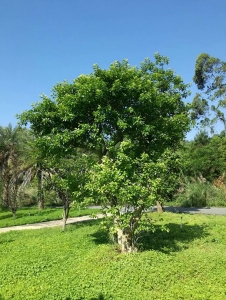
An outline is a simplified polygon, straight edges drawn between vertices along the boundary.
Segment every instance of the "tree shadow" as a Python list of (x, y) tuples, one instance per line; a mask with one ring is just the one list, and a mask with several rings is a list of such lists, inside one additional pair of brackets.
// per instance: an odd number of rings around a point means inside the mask
[(38, 210), (34, 211), (27, 209), (28, 213), (26, 215), (24, 212), (20, 212), (18, 209), (17, 213), (18, 217), (22, 217), (29, 216), (33, 217), (40, 216), (46, 216), (50, 214), (52, 214), (56, 212), (60, 212), (60, 210), (59, 209), (55, 209), (55, 208), (51, 210), (51, 209), (47, 208), (49, 209)]
[(104, 300), (104, 298), (103, 294), (99, 294), (98, 297), (93, 298), (93, 297), (89, 299), (92, 300)]
[[(38, 210), (34, 211), (31, 209), (27, 208), (23, 208), (23, 210), (21, 211), (18, 209), (16, 213), (16, 219), (20, 219), (26, 217), (31, 217), (32, 220), (32, 217), (43, 216), (49, 216), (47, 215), (51, 214), (56, 211), (59, 212), (59, 209), (45, 210)], [(4, 215), (0, 215), (0, 220), (9, 219), (13, 219), (13, 216), (11, 211), (4, 211), (5, 214)], [(27, 213), (25, 212), (26, 210), (27, 212)]]
[[(211, 209), (208, 207), (198, 207), (184, 206), (182, 205), (178, 207), (174, 206), (166, 206), (164, 207), (164, 211), (168, 212), (177, 213), (188, 213), (186, 214), (193, 213), (202, 213), (202, 210), (205, 209)], [(154, 211), (158, 210), (156, 209), (152, 210)]]
[[(8, 219), (12, 219), (13, 217), (12, 212), (8, 212), (7, 215), (0, 216), (0, 220)], [(0, 299), (1, 300), (1, 297)]]
[[(13, 217), (11, 210), (9, 208), (5, 208), (0, 211), (0, 214), (0, 220), (7, 219), (12, 219)], [(27, 208), (27, 207), (22, 209), (22, 213), (20, 210), (20, 209), (19, 207), (16, 213), (17, 217), (17, 218), (21, 218), (29, 215), (29, 212), (28, 212), (26, 216), (26, 214), (24, 211), (29, 211), (29, 210), (32, 211), (31, 208)], [(32, 215), (35, 213), (30, 213), (30, 215)], [(4, 213), (4, 215), (1, 214), (2, 213)]]
[[(103, 294), (102, 293), (97, 296), (98, 297), (93, 297), (88, 300), (104, 300), (105, 298)], [(76, 298), (76, 300), (85, 300), (88, 298), (81, 297), (80, 298)], [(71, 298), (66, 298), (66, 300), (71, 300)], [(1, 300), (1, 297), (0, 299)]]
[[(143, 231), (138, 240), (136, 245), (139, 251), (157, 250), (166, 253), (176, 252), (185, 249), (189, 248), (189, 244), (196, 239), (200, 239), (209, 235), (204, 226), (193, 225), (189, 225), (183, 224), (181, 229), (180, 224), (173, 223), (169, 223), (167, 226), (167, 231), (162, 229), (162, 225), (154, 225), (154, 232)], [(106, 244), (111, 242), (109, 235), (106, 231), (100, 229), (94, 233), (90, 234), (96, 244)]]
[(92, 234), (89, 235), (92, 237), (95, 244), (107, 244), (113, 241), (111, 241), (111, 240), (108, 232), (102, 229), (99, 229), (98, 231)]
[(144, 232), (140, 239), (138, 240), (137, 245), (139, 251), (155, 250), (163, 252), (167, 254), (173, 252), (177, 252), (189, 248), (189, 244), (196, 239), (200, 239), (209, 235), (204, 226), (193, 225), (189, 225), (183, 224), (182, 229), (179, 224), (169, 223), (167, 226), (168, 231), (162, 229), (160, 225), (154, 225), (155, 232)]
[(79, 227), (85, 227), (90, 226), (99, 225), (101, 221), (101, 219), (97, 219), (93, 218), (95, 219), (84, 220), (76, 221), (72, 222), (69, 224), (68, 225)]
[[(15, 241), (15, 239), (11, 239), (9, 240), (4, 240), (0, 241), (0, 244), (7, 244)], [(0, 300), (1, 300), (1, 294), (0, 296)]]

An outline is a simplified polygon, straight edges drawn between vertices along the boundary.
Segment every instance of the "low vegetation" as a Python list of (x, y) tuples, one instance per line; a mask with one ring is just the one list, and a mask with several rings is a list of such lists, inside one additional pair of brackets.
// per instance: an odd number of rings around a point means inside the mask
[[(4, 300), (13, 299), (81, 300), (136, 299), (148, 300), (153, 299), (171, 300), (176, 299), (226, 299), (226, 274), (225, 270), (226, 258), (225, 248), (226, 244), (226, 216), (212, 216), (164, 213), (160, 215), (153, 212), (151, 216), (154, 225), (155, 231), (139, 241), (139, 252), (125, 255), (119, 253), (118, 248), (109, 242), (108, 237), (100, 228), (98, 220), (73, 225), (69, 225), (64, 233), (58, 228), (18, 232), (17, 231), (0, 234), (0, 251), (2, 259), (0, 261), (0, 299)], [(165, 223), (169, 232), (160, 230)]]
[[(55, 220), (62, 219), (62, 208), (46, 208), (42, 210), (38, 210), (38, 208), (34, 207), (31, 207), (27, 208), (22, 208), (18, 210), (17, 215), (17, 219), (13, 218), (11, 212), (7, 211), (4, 211), (0, 212), (0, 228), (2, 227), (6, 227), (18, 225), (30, 224), (42, 222)], [(97, 212), (99, 210), (95, 209), (85, 209), (71, 208), (70, 211), (69, 217), (77, 217), (86, 215), (90, 215)]]
[(175, 198), (174, 202), (168, 203), (171, 205), (173, 204), (177, 206), (192, 207), (226, 207), (226, 193), (225, 184), (223, 187), (219, 187), (206, 181), (203, 181), (203, 176), (202, 178), (198, 177), (197, 179), (192, 178), (191, 180), (187, 179), (180, 187)]
[[(0, 210), (0, 227), (28, 224), (59, 219), (63, 219), (63, 229), (57, 228), (0, 234), (0, 300), (41, 299), (53, 300), (162, 299), (226, 299), (225, 245), (226, 217), (163, 213), (152, 213), (149, 218), (145, 218), (146, 210), (157, 203), (158, 207), (175, 204), (183, 206), (226, 206), (226, 118), (225, 114), (226, 100), (226, 63), (205, 53), (200, 55), (196, 61), (194, 81), (200, 91), (189, 105), (185, 99), (190, 95), (189, 86), (168, 65), (169, 59), (156, 52), (154, 63), (147, 59), (138, 67), (130, 66), (127, 60), (116, 61), (106, 70), (94, 65), (91, 75), (81, 75), (70, 83), (65, 81), (54, 86), (51, 97), (42, 94), (41, 100), (18, 116), (20, 126), (0, 127)], [(92, 214), (95, 210), (77, 209), (91, 204), (101, 204), (107, 218), (107, 222), (96, 220), (68, 226), (65, 232), (67, 218)], [(192, 141), (185, 141), (185, 136), (195, 123), (200, 131)], [(214, 134), (216, 120), (224, 126), (221, 134)], [(49, 205), (63, 208), (45, 208)]]
[[(125, 252), (138, 251), (135, 245), (140, 233), (149, 226), (148, 222), (143, 222), (145, 210), (157, 203), (158, 207), (175, 204), (186, 206), (226, 206), (226, 181), (225, 177), (226, 157), (226, 118), (224, 114), (226, 86), (225, 62), (204, 53), (197, 58), (193, 80), (200, 92), (189, 105), (186, 99), (190, 94), (190, 86), (168, 66), (169, 62), (168, 58), (155, 53), (153, 62), (147, 58), (138, 66), (131, 66), (127, 60), (113, 62), (108, 69), (101, 69), (98, 65), (94, 65), (92, 74), (79, 76), (71, 82), (65, 81), (54, 86), (50, 97), (42, 94), (40, 100), (18, 116), (19, 126), (0, 127), (0, 207), (10, 210), (16, 221), (10, 221), (9, 225), (34, 222), (52, 219), (62, 217), (56, 212), (37, 212), (34, 217), (29, 208), (22, 219), (20, 207), (37, 205), (40, 211), (47, 205), (61, 205), (63, 209), (62, 221), (64, 231), (71, 205), (86, 206), (91, 203), (100, 204), (105, 214), (111, 213), (112, 219), (106, 226)], [(185, 141), (186, 135), (195, 123), (200, 132), (191, 141)], [(221, 122), (224, 130), (218, 134), (214, 134), (216, 121)]]

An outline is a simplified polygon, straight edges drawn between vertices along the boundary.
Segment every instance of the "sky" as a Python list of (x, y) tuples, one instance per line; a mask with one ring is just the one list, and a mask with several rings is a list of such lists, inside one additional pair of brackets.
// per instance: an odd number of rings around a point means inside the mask
[[(81, 74), (91, 74), (93, 64), (97, 63), (102, 68), (108, 68), (110, 64), (116, 60), (128, 59), (130, 64), (138, 66), (147, 56), (153, 61), (155, 51), (170, 58), (170, 66), (176, 73), (181, 75), (185, 83), (192, 83), (196, 58), (201, 53), (207, 53), (222, 60), (226, 61), (226, 0), (220, 0), (64, 0), (0, 0), (0, 126), (6, 126), (10, 123), (14, 126), (18, 123), (15, 115), (31, 108), (31, 104), (39, 101), (41, 94), (51, 95), (51, 89), (57, 83), (66, 80), (71, 81)], [(186, 101), (191, 102), (197, 90), (193, 83), (191, 87), (192, 94)], [(194, 130), (186, 136), (189, 140), (194, 137)]]

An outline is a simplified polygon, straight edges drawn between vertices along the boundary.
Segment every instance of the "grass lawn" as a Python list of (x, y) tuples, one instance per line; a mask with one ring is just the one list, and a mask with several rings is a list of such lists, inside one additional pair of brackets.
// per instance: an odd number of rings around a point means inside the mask
[[(43, 210), (38, 210), (37, 207), (31, 207), (27, 208), (22, 208), (18, 210), (16, 215), (16, 219), (14, 219), (11, 212), (9, 211), (0, 211), (0, 228), (18, 225), (30, 224), (42, 222), (47, 221), (62, 219), (62, 215), (63, 209), (61, 208), (46, 208)], [(93, 209), (83, 209), (79, 210), (76, 208), (71, 207), (73, 208), (70, 209), (69, 217), (75, 217), (87, 215), (91, 215), (99, 210)]]
[[(99, 229), (99, 220), (91, 221), (67, 226), (67, 230), (63, 232), (58, 228), (36, 230), (16, 231), (0, 234), (0, 299), (28, 300), (33, 299), (60, 300), (99, 300), (117, 299), (128, 300), (153, 300), (157, 299), (168, 300), (184, 299), (189, 300), (226, 299), (226, 217), (222, 216), (193, 215), (164, 213), (160, 215), (152, 212), (152, 216), (156, 231), (149, 236), (140, 241), (140, 252), (133, 254), (120, 254), (115, 245), (109, 243), (107, 235)], [(169, 232), (159, 230), (166, 221)], [(181, 216), (183, 225), (180, 229)]]

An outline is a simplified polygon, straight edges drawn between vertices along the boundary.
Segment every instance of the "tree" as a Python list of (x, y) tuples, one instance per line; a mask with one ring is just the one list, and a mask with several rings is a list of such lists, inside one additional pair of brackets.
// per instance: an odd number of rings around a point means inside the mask
[(181, 169), (184, 176), (192, 177), (197, 178), (201, 175), (206, 179), (211, 182), (212, 182), (220, 176), (225, 172), (226, 164), (226, 138), (215, 135), (213, 137), (209, 138), (205, 132), (201, 132), (195, 136), (194, 141), (186, 142), (184, 145), (183, 150), (179, 151), (180, 160), (181, 164)]
[(45, 185), (46, 189), (53, 190), (61, 201), (63, 205), (63, 219), (62, 230), (65, 230), (67, 220), (69, 216), (69, 212), (72, 205), (77, 205), (79, 206), (84, 204), (83, 199), (85, 195), (84, 192), (84, 188), (86, 177), (86, 170), (92, 159), (91, 155), (88, 157), (86, 154), (78, 152), (76, 156), (71, 156), (51, 161), (52, 166), (53, 167), (49, 168), (51, 175), (47, 177), (47, 180)]
[(207, 145), (210, 139), (207, 131), (203, 130), (205, 131), (202, 130), (198, 132), (194, 138), (195, 145), (199, 146), (200, 145)]
[(171, 154), (167, 151), (156, 161), (152, 160), (150, 155), (144, 152), (137, 158), (132, 141), (124, 140), (119, 146), (116, 157), (112, 158), (105, 156), (100, 164), (95, 164), (90, 173), (90, 178), (86, 185), (92, 198), (101, 203), (103, 207), (103, 211), (106, 216), (110, 216), (103, 223), (117, 242), (121, 245), (122, 252), (133, 252), (137, 250), (136, 245), (138, 241), (145, 231), (150, 231), (152, 228), (150, 219), (145, 213), (157, 200), (160, 202), (166, 198), (167, 189), (171, 188), (169, 185), (165, 187), (165, 180), (170, 170)]
[[(123, 181), (130, 182), (135, 188), (139, 173), (143, 183), (138, 185), (142, 190), (145, 180), (142, 174), (148, 169), (146, 159), (150, 160), (152, 167), (163, 157), (168, 149), (175, 151), (189, 128), (190, 122), (188, 112), (188, 106), (182, 101), (189, 94), (188, 85), (184, 84), (180, 76), (175, 75), (173, 71), (164, 67), (168, 64), (168, 59), (156, 53), (154, 64), (148, 58), (142, 63), (140, 68), (130, 66), (127, 60), (121, 62), (117, 61), (111, 64), (108, 70), (101, 69), (98, 65), (94, 65), (92, 74), (80, 76), (71, 83), (65, 82), (56, 85), (53, 89), (52, 99), (43, 94), (41, 102), (33, 105), (32, 109), (22, 113), (19, 117), (22, 124), (30, 123), (33, 132), (36, 138), (36, 144), (47, 156), (52, 155), (63, 156), (68, 153), (75, 153), (77, 149), (84, 149), (93, 153), (98, 157), (99, 164), (94, 167), (98, 168), (106, 167), (112, 169), (116, 168), (116, 173), (112, 180), (116, 183), (121, 170), (125, 175)], [(139, 203), (139, 193), (135, 192), (133, 197), (134, 217), (139, 213), (139, 221), (146, 206), (152, 204), (155, 197), (148, 197), (144, 196), (142, 201), (145, 205)], [(155, 185), (160, 180), (156, 172), (156, 177), (151, 176), (146, 182), (145, 190), (154, 195)], [(122, 194), (115, 194), (112, 199), (116, 197), (116, 212), (118, 210), (117, 205), (121, 206), (126, 198), (118, 199)], [(123, 234), (125, 228), (130, 225), (116, 221)], [(131, 166), (132, 170), (127, 172), (126, 160)], [(128, 237), (127, 249), (131, 249), (132, 245)], [(110, 195), (106, 192), (105, 198), (111, 203)], [(121, 167), (120, 161), (123, 155), (124, 159)], [(94, 189), (98, 189), (98, 183)], [(126, 215), (120, 215), (121, 219)], [(124, 237), (128, 236), (127, 232)]]
[[(226, 107), (226, 62), (223, 61), (217, 58), (212, 57), (205, 53), (201, 53), (198, 57), (196, 61), (195, 70), (195, 74), (193, 80), (197, 86), (199, 90), (204, 92), (196, 94), (192, 103), (192, 118), (195, 120), (200, 119), (201, 123), (205, 126), (207, 125), (212, 127), (215, 122), (219, 121), (223, 123), (225, 134), (226, 132), (226, 119), (224, 111)], [(209, 116), (211, 111), (213, 113), (213, 117)], [(210, 102), (213, 102), (214, 104), (210, 106)]]
[[(37, 177), (37, 200), (39, 210), (44, 208), (44, 179), (50, 175), (50, 168), (46, 165), (48, 165), (44, 158), (42, 158), (38, 150), (35, 146), (33, 142), (33, 137), (28, 129), (24, 128), (16, 127), (13, 130), (11, 124), (7, 127), (1, 127), (0, 129), (1, 149), (5, 154), (6, 159), (2, 160), (2, 174), (9, 175), (10, 169), (10, 165), (12, 167), (14, 162), (14, 175), (11, 179), (11, 181), (14, 180), (14, 186), (19, 179), (22, 190)], [(3, 206), (8, 207), (7, 201), (3, 201)], [(4, 179), (5, 182), (9, 182), (9, 177)], [(4, 161), (8, 167), (4, 169)], [(17, 165), (18, 176), (15, 171)], [(8, 156), (8, 164), (6, 162)], [(4, 171), (8, 169), (7, 173)]]
[(24, 187), (28, 185), (36, 179), (37, 179), (37, 199), (38, 209), (40, 210), (44, 209), (45, 195), (45, 193), (44, 184), (51, 175), (52, 174), (52, 170), (50, 166), (48, 161), (43, 157), (42, 159), (42, 157), (38, 150), (32, 141), (30, 144), (30, 149), (29, 154), (27, 158), (27, 165), (26, 170), (24, 173), (23, 185)]
[(23, 180), (21, 179), (25, 170), (25, 158), (27, 153), (27, 149), (26, 144), (29, 138), (29, 134), (26, 128), (22, 129), (18, 127), (13, 128), (11, 124), (9, 124), (8, 127), (4, 127), (0, 126), (0, 173), (2, 196), (2, 203), (3, 207), (10, 208), (15, 218), (18, 205), (19, 196), (18, 192)]

